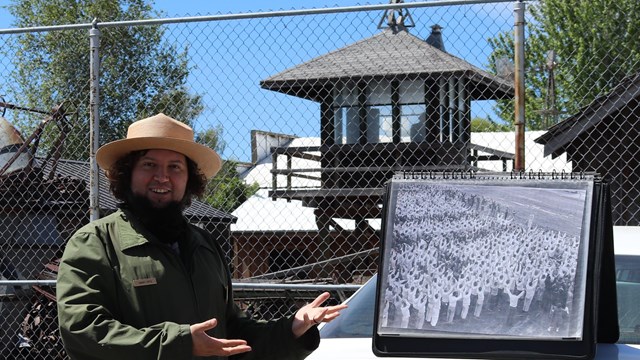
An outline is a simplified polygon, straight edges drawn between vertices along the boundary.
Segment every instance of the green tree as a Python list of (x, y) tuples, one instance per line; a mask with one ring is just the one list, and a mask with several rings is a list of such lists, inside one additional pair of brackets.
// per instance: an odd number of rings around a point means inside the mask
[(239, 178), (236, 168), (238, 163), (234, 161), (225, 161), (219, 173), (209, 182), (204, 200), (209, 204), (215, 208), (230, 213), (233, 211), (256, 192), (260, 188), (257, 183), (246, 185), (243, 180)]
[[(160, 26), (124, 26), (118, 27), (100, 28), (100, 78), (100, 144), (105, 143), (122, 137), (131, 122), (158, 112), (162, 112), (190, 124), (203, 110), (201, 96), (188, 93), (186, 83), (189, 72), (186, 49), (181, 50), (163, 38), (164, 28)], [(52, 31), (21, 34), (8, 50), (13, 56), (15, 67), (12, 77), (16, 84), (14, 97), (20, 105), (40, 109), (49, 109), (61, 103), (69, 115), (69, 126), (66, 143), (74, 147), (65, 149), (63, 156), (67, 158), (87, 160), (89, 152), (89, 113), (90, 53), (89, 30), (76, 30)], [(14, 26), (21, 27), (46, 26), (81, 23), (90, 23), (94, 18), (101, 22), (146, 19), (160, 16), (152, 8), (149, 1), (137, 0), (17, 0), (8, 7), (15, 19)], [(34, 115), (21, 115), (17, 125), (26, 133), (30, 133), (38, 122), (34, 120)], [(57, 134), (56, 127), (50, 127), (40, 145), (46, 148)]]
[[(237, 162), (229, 160), (223, 162), (223, 166), (216, 176), (208, 183), (205, 193), (204, 201), (216, 209), (230, 213), (234, 211), (239, 206), (250, 197), (255, 194), (259, 187), (256, 183), (248, 185), (240, 178), (237, 169)], [(213, 148), (219, 153), (223, 152), (226, 146), (223, 137), (224, 131), (221, 125), (196, 133), (196, 141)]]
[(471, 132), (505, 132), (513, 130), (512, 126), (509, 125), (511, 124), (495, 122), (491, 117), (485, 118), (475, 117), (471, 119)]
[[(528, 129), (543, 129), (549, 119), (555, 117), (550, 113), (551, 95), (549, 81), (551, 67), (555, 78), (555, 108), (560, 113), (559, 120), (574, 113), (594, 100), (597, 96), (607, 93), (625, 77), (640, 71), (640, 2), (636, 0), (603, 0), (599, 1), (559, 0), (545, 0), (537, 2), (529, 3), (527, 18), (528, 30), (525, 51), (526, 120)], [(495, 71), (496, 60), (502, 57), (513, 59), (513, 36), (511, 32), (501, 34), (488, 40), (493, 49), (490, 59), (491, 65)], [(498, 105), (498, 113), (503, 120), (513, 123), (513, 102), (501, 101)], [(551, 62), (550, 51), (556, 52), (555, 62)]]
[(222, 153), (226, 147), (226, 142), (222, 138), (223, 133), (223, 129), (221, 125), (195, 133), (195, 141), (202, 144), (210, 147), (214, 149), (219, 153)]
[[(166, 40), (164, 28), (160, 26), (124, 26), (100, 28), (100, 144), (122, 138), (131, 122), (161, 112), (193, 126), (193, 120), (203, 111), (202, 96), (188, 92), (186, 84), (189, 73), (187, 49), (181, 49)], [(23, 34), (6, 50), (13, 55), (15, 67), (12, 77), (16, 84), (14, 97), (20, 105), (38, 109), (49, 109), (61, 103), (69, 115), (66, 144), (62, 157), (69, 159), (87, 160), (89, 153), (89, 110), (90, 52), (89, 31), (84, 29), (30, 33)], [(8, 7), (15, 18), (14, 27), (26, 27), (89, 23), (94, 19), (102, 22), (158, 18), (161, 14), (153, 10), (150, 1), (140, 0), (17, 0)], [(239, 178), (233, 162), (225, 162), (222, 170), (208, 185), (205, 200), (220, 210), (232, 211), (257, 190), (257, 185), (246, 186)], [(196, 141), (211, 147), (221, 153), (226, 145), (222, 138), (223, 132), (220, 125), (197, 131)], [(41, 114), (25, 114), (18, 117), (18, 125), (24, 134), (29, 134), (42, 118)], [(40, 143), (41, 152), (47, 151), (61, 130), (57, 127), (49, 125)]]

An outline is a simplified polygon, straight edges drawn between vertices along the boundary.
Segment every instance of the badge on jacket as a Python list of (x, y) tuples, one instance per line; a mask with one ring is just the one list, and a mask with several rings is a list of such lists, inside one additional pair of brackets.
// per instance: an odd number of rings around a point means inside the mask
[(139, 287), (152, 285), (156, 285), (158, 283), (157, 282), (156, 278), (152, 277), (153, 278), (135, 279), (132, 282), (132, 283), (134, 287)]

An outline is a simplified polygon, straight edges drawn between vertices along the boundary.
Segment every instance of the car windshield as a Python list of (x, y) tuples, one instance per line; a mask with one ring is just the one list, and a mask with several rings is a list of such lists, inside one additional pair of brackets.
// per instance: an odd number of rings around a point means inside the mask
[(321, 337), (326, 338), (342, 338), (365, 337), (372, 337), (373, 329), (374, 314), (376, 290), (376, 280), (377, 276), (374, 276), (351, 297), (348, 302), (349, 307), (341, 312), (341, 315), (331, 322), (326, 324), (320, 329)]
[(620, 336), (619, 343), (634, 344), (640, 344), (640, 306), (637, 305), (640, 300), (640, 256), (620, 255), (616, 257), (616, 275), (617, 291), (618, 313), (618, 319), (620, 330)]
[[(620, 331), (620, 337), (618, 343), (631, 344), (640, 344), (640, 307), (638, 303), (640, 299), (640, 256), (616, 255), (616, 268), (618, 315)], [(341, 316), (323, 326), (320, 330), (322, 338), (362, 338), (371, 337), (373, 333), (373, 326), (376, 291), (376, 275), (350, 298), (348, 302), (349, 307), (341, 312)]]

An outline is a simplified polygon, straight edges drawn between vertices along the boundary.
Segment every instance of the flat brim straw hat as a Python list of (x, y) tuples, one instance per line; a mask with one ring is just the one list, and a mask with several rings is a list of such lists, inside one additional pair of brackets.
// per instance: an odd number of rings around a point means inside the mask
[(116, 161), (133, 151), (157, 149), (171, 150), (183, 154), (196, 163), (199, 169), (208, 179), (214, 176), (219, 170), (221, 166), (221, 160), (219, 156), (213, 149), (195, 142), (192, 128), (160, 112), (160, 114), (136, 121), (129, 126), (126, 138), (108, 143), (99, 148), (96, 154), (96, 161), (102, 169), (109, 170)]

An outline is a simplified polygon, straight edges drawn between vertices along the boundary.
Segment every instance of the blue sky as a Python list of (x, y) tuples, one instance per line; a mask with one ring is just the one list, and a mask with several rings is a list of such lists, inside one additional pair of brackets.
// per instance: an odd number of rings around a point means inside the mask
[[(227, 2), (224, 4), (215, 4), (221, 8), (221, 9), (233, 11), (238, 10), (251, 10), (288, 9), (294, 8), (298, 9), (303, 8), (310, 8), (314, 7), (318, 8), (325, 7), (361, 5), (374, 4), (386, 4), (390, 2), (386, 0), (357, 1), (353, 0), (330, 0), (272, 0), (268, 1), (262, 0), (237, 0), (232, 2)], [(159, 5), (163, 3), (165, 4), (173, 2), (170, 0), (155, 1)], [(409, 0), (406, 2), (415, 2), (415, 0)], [(265, 3), (270, 5), (265, 7)], [(204, 4), (204, 1), (199, 2)]]
[[(154, 3), (156, 9), (164, 11), (170, 17), (205, 15), (210, 15), (220, 13), (230, 13), (255, 12), (273, 10), (284, 10), (308, 8), (341, 7), (348, 6), (372, 4), (386, 4), (390, 1), (383, 0), (362, 2), (363, 1), (341, 0), (326, 1), (320, 0), (272, 0), (268, 1), (262, 0), (233, 0), (229, 1), (217, 0), (156, 0)], [(5, 7), (13, 1), (5, 0), (0, 0), (0, 28), (11, 28), (12, 17)]]
[[(334, 0), (330, 1), (324, 0), (238, 0), (224, 1), (220, 0), (216, 1), (194, 0), (181, 1), (169, 0), (155, 0), (156, 8), (166, 11), (169, 16), (185, 14), (194, 15), (214, 14), (219, 12), (224, 13), (253, 12), (275, 10), (307, 9), (312, 8), (341, 7), (359, 5), (384, 4), (389, 4), (388, 0), (355, 1), (351, 0)], [(189, 4), (185, 6), (179, 6), (182, 4)], [(409, 0), (405, 2), (413, 2)]]
[[(222, 25), (191, 25), (183, 28), (177, 25), (168, 33), (172, 40), (191, 47), (190, 54), (195, 67), (190, 75), (194, 80), (194, 91), (203, 96), (205, 110), (200, 120), (196, 120), (194, 129), (220, 126), (224, 129), (223, 138), (227, 145), (222, 157), (242, 161), (250, 161), (250, 130), (262, 130), (301, 136), (319, 136), (319, 109), (318, 104), (297, 98), (260, 89), (258, 85), (259, 81), (280, 71), (369, 36), (376, 32), (377, 18), (382, 15), (382, 10), (371, 14), (372, 21), (366, 16), (357, 17), (358, 21), (365, 21), (362, 26), (350, 27), (339, 22), (348, 22), (351, 18), (346, 15), (325, 18), (320, 25), (317, 20), (301, 20), (313, 22), (325, 30), (335, 26), (339, 29), (347, 29), (346, 33), (333, 36), (331, 31), (314, 31), (310, 26), (293, 31), (278, 21), (273, 22), (274, 33), (266, 37), (264, 42), (251, 40), (239, 43), (232, 39), (211, 39), (188, 35), (199, 32), (222, 34), (219, 30), (227, 30), (239, 36), (248, 36), (247, 23), (228, 23), (227, 27), (216, 27)], [(485, 42), (486, 34), (493, 34), (512, 24), (512, 4), (507, 3), (497, 12), (495, 7), (467, 6), (455, 15), (451, 12), (432, 8), (424, 18), (431, 23), (418, 25), (411, 33), (425, 39), (429, 33), (429, 25), (436, 23), (443, 25), (447, 51), (482, 68), (487, 59)], [(155, 0), (155, 8), (165, 13), (167, 17), (175, 17), (299, 9), (338, 7), (373, 4), (388, 4), (388, 0), (373, 0), (366, 2), (350, 0), (293, 0), (237, 0), (231, 1)], [(0, 28), (11, 28), (11, 17), (5, 6), (12, 1), (0, 0)], [(495, 117), (489, 105), (476, 105), (474, 115)], [(225, 59), (214, 53), (216, 49), (225, 49)], [(276, 50), (289, 49), (284, 57)], [(236, 59), (242, 59), (244, 63), (238, 63)]]

